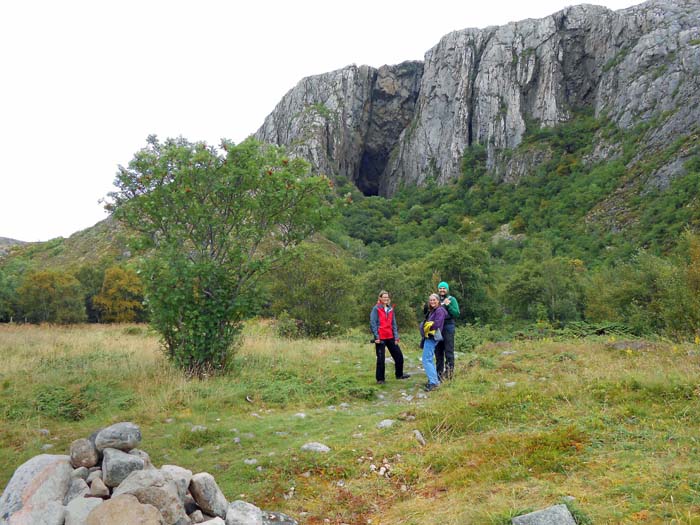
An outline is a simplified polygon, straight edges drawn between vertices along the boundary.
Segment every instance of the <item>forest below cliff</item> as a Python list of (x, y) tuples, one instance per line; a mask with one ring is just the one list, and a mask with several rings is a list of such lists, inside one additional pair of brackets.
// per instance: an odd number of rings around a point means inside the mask
[[(487, 168), (485, 150), (476, 144), (465, 151), (460, 178), (444, 185), (430, 179), (421, 187), (406, 185), (391, 198), (364, 196), (353, 184), (340, 178), (335, 181), (335, 217), (313, 239), (302, 244), (283, 264), (248, 290), (249, 316), (277, 317), (280, 331), (286, 336), (321, 336), (342, 333), (345, 329), (366, 324), (367, 313), (380, 289), (391, 289), (401, 323), (409, 330), (420, 317), (424, 299), (440, 280), (446, 280), (462, 306), (462, 323), (470, 325), (475, 339), (569, 330), (572, 334), (613, 331), (640, 335), (654, 333), (680, 339), (693, 339), (700, 329), (700, 237), (697, 232), (700, 215), (700, 150), (697, 133), (692, 133), (630, 170), (630, 159), (637, 158), (657, 122), (648, 122), (630, 131), (622, 131), (604, 119), (584, 113), (556, 127), (528, 129), (521, 145), (512, 152), (513, 157), (539, 151), (546, 153), (534, 172), (515, 183), (504, 182)], [(147, 320), (148, 313), (138, 273), (140, 254), (128, 250), (128, 233), (109, 220), (68, 238), (16, 247), (0, 264), (0, 320), (37, 322), (127, 322)], [(640, 182), (661, 163), (682, 151), (685, 161), (683, 173), (659, 189)], [(597, 161), (591, 156), (602, 137), (621, 146), (617, 159)]]

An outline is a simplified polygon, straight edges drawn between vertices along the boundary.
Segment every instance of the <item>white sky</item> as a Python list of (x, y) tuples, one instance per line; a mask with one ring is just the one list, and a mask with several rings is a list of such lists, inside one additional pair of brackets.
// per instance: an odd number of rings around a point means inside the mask
[[(569, 0), (513, 0), (459, 1), (355, 0), (351, 2), (318, 1), (230, 0), (6, 0), (0, 6), (0, 236), (27, 241), (43, 241), (59, 236), (66, 237), (107, 217), (98, 201), (110, 192), (118, 164), (126, 165), (150, 133), (163, 138), (178, 136), (218, 144), (222, 136), (238, 142), (255, 132), (283, 95), (303, 77), (330, 71), (353, 63), (377, 66), (419, 59), (450, 30), (503, 24), (526, 18), (540, 18), (578, 2)], [(636, 0), (600, 0), (587, 2), (619, 9), (640, 3)]]

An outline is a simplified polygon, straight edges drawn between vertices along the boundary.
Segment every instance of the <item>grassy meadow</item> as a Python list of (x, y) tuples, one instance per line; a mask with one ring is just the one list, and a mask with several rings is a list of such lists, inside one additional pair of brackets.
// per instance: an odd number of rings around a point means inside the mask
[[(117, 421), (133, 421), (143, 429), (143, 447), (155, 465), (170, 464), (212, 473), (229, 500), (242, 498), (265, 509), (283, 511), (305, 524), (507, 524), (513, 516), (566, 501), (580, 524), (635, 523), (700, 524), (700, 345), (618, 340), (606, 337), (577, 340), (527, 340), (484, 344), (458, 356), (456, 380), (426, 395), (416, 339), (402, 341), (409, 380), (394, 381), (392, 364), (387, 363), (387, 385), (377, 386), (374, 380), (374, 351), (363, 332), (328, 340), (283, 340), (266, 321), (253, 321), (245, 327), (243, 344), (228, 376), (189, 380), (164, 360), (155, 335), (141, 325), (89, 325), (65, 327), (0, 325), (0, 486), (4, 487), (17, 466), (51, 444), (47, 453), (67, 454), (71, 441)], [(329, 454), (306, 453), (299, 448), (312, 440), (330, 446)], [(380, 476), (370, 468), (387, 462), (390, 476)], [(391, 428), (376, 428), (383, 419), (397, 420)], [(415, 440), (414, 429), (424, 434), (425, 447)], [(206, 425), (206, 431), (191, 432), (193, 425)]]

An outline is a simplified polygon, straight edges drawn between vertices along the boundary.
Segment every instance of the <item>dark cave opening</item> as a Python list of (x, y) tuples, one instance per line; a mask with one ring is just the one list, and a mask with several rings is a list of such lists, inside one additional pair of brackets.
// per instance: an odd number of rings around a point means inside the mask
[(379, 195), (381, 178), (387, 163), (388, 157), (388, 153), (382, 150), (378, 151), (364, 150), (360, 164), (357, 179), (355, 183), (359, 190), (366, 196), (375, 196)]

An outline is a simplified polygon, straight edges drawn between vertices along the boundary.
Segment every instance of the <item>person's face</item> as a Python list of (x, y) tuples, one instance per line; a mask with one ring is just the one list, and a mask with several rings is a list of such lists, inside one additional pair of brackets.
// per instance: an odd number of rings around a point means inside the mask
[(439, 300), (435, 297), (430, 297), (429, 300), (429, 306), (434, 309), (435, 308), (439, 305)]
[(389, 294), (383, 294), (380, 296), (380, 300), (383, 304), (388, 305), (390, 302), (390, 298)]
[(448, 289), (444, 287), (440, 287), (439, 289), (438, 287), (438, 293), (441, 297), (445, 297), (448, 293)]

